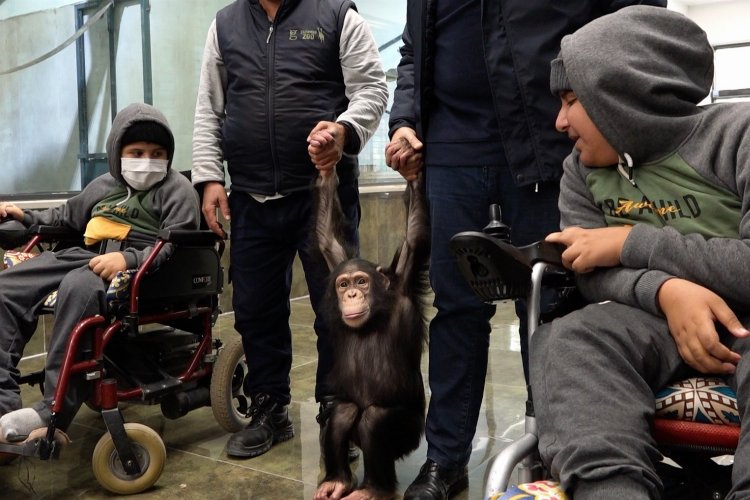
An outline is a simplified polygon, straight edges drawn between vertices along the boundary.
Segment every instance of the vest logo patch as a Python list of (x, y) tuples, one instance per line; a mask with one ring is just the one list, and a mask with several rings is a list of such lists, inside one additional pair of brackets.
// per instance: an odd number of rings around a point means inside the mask
[(289, 40), (319, 40), (322, 44), (325, 40), (325, 32), (319, 27), (315, 29), (289, 29)]

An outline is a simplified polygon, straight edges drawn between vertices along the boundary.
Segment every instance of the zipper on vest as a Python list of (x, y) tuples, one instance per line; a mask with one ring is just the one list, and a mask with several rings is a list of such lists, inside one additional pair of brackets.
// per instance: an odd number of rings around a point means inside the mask
[(279, 193), (279, 174), (278, 157), (276, 147), (274, 119), (275, 113), (274, 99), (275, 95), (275, 81), (273, 77), (274, 74), (273, 69), (275, 57), (275, 38), (272, 38), (278, 17), (278, 14), (270, 24), (267, 39), (267, 59), (266, 88), (267, 124), (269, 136), (269, 144), (271, 151), (271, 156), (273, 175), (273, 185), (274, 193)]

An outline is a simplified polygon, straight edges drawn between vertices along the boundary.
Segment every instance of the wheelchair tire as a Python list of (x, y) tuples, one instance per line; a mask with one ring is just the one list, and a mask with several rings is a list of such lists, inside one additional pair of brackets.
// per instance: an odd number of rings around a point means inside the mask
[(210, 385), (210, 397), (212, 410), (216, 420), (223, 429), (230, 433), (234, 433), (244, 429), (250, 420), (248, 414), (251, 401), (249, 396), (245, 395), (243, 388), (245, 379), (248, 373), (248, 369), (242, 343), (240, 337), (235, 337), (225, 342), (214, 365)]
[(131, 440), (135, 454), (142, 471), (139, 476), (129, 476), (125, 471), (120, 460), (109, 432), (102, 436), (95, 447), (92, 458), (92, 469), (97, 480), (102, 487), (113, 493), (126, 495), (139, 493), (153, 486), (159, 478), (163, 470), (166, 459), (166, 448), (161, 438), (157, 432), (147, 426), (136, 423), (126, 423), (124, 425), (127, 436)]

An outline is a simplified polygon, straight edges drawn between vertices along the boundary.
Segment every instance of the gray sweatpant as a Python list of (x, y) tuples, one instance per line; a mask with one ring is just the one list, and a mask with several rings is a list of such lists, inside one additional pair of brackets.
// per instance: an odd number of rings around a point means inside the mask
[[(106, 313), (106, 291), (109, 284), (89, 269), (87, 262), (97, 254), (78, 247), (55, 252), (44, 252), (30, 260), (0, 272), (0, 415), (4, 414), (22, 407), (19, 384), (19, 371), (17, 366), (25, 347), (35, 330), (40, 309), (46, 296), (54, 290), (59, 290), (55, 308), (52, 334), (48, 348), (45, 369), (45, 388), (43, 400), (33, 407), (46, 419), (49, 415), (49, 408), (53, 401), (58, 377), (70, 332), (77, 322), (86, 317)], [(57, 426), (65, 429), (86, 397), (84, 392), (86, 386), (77, 375), (68, 387), (64, 409)]]
[[(662, 485), (653, 465), (662, 458), (651, 436), (649, 423), (655, 414), (654, 393), (670, 382), (696, 373), (682, 360), (664, 319), (630, 306), (610, 302), (591, 305), (540, 327), (533, 336), (530, 352), (531, 364), (531, 385), (540, 439), (539, 448), (543, 459), (562, 486), (578, 500), (612, 498), (660, 498)], [(747, 498), (750, 493), (750, 448), (747, 426), (743, 426), (733, 471), (734, 488), (728, 498)], [(743, 358), (729, 382), (737, 391), (739, 409), (743, 419), (748, 409), (748, 375), (750, 363)], [(720, 328), (722, 342), (742, 355), (750, 344), (747, 339), (739, 340)], [(746, 326), (749, 318), (739, 318)]]

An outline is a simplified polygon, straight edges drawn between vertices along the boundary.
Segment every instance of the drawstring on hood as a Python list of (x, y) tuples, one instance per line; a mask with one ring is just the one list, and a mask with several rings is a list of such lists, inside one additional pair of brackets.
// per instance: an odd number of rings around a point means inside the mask
[(127, 196), (122, 200), (115, 205), (119, 206), (126, 202), (131, 198), (133, 193), (132, 189), (129, 185), (125, 184), (125, 185), (127, 192)]
[(622, 158), (620, 170), (633, 183), (632, 166), (660, 159), (675, 151), (697, 125), (702, 111), (697, 105), (709, 92), (713, 79), (713, 50), (704, 31), (684, 15), (664, 8), (639, 5), (624, 8), (595, 20), (562, 39), (560, 55), (552, 62), (551, 91), (573, 90), (597, 128)]
[(633, 161), (631, 156), (627, 153), (623, 153), (621, 156), (620, 154), (617, 168), (619, 173), (631, 183), (635, 187), (637, 187), (635, 180), (635, 171)]

